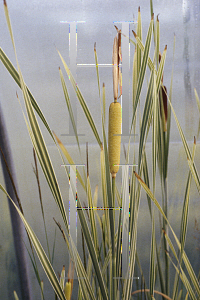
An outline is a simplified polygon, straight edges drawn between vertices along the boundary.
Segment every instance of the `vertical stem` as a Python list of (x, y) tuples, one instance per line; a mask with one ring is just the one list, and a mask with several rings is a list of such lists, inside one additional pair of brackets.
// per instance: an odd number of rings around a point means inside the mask
[(113, 231), (114, 231), (112, 243), (112, 282), (113, 280), (112, 288), (113, 290), (112, 294), (113, 298), (111, 299), (116, 299), (116, 266), (116, 259), (115, 242), (115, 178), (117, 177), (112, 177), (112, 198), (113, 216)]
[[(166, 291), (165, 291), (168, 296), (169, 292), (169, 259), (167, 254), (165, 252), (165, 262), (166, 270), (165, 268), (166, 275), (166, 279), (165, 277), (166, 283)], [(167, 178), (164, 178), (164, 207), (165, 205), (164, 210), (166, 217), (168, 217), (168, 213), (167, 196)], [(164, 239), (165, 243), (165, 250), (169, 251), (169, 246), (167, 242), (166, 243), (166, 239)], [(168, 226), (166, 222), (167, 221), (164, 221), (165, 225), (164, 228), (167, 234), (168, 234)]]
[(112, 203), (113, 209), (114, 223), (114, 233), (115, 231), (115, 189), (116, 183), (115, 185), (116, 180), (115, 182), (116, 177), (112, 177)]

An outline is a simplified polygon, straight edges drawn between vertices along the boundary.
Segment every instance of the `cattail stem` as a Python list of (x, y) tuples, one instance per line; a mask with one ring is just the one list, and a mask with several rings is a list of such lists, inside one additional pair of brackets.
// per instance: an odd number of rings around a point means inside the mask
[(114, 215), (114, 221), (115, 219), (115, 193), (116, 179), (115, 181), (116, 177), (112, 177), (112, 204)]
[(116, 299), (116, 259), (115, 242), (115, 191), (116, 181), (116, 177), (112, 177), (112, 198), (113, 222), (113, 229), (114, 233), (112, 243), (112, 278), (113, 276), (112, 281), (113, 279), (112, 288), (113, 290), (112, 295), (113, 299)]

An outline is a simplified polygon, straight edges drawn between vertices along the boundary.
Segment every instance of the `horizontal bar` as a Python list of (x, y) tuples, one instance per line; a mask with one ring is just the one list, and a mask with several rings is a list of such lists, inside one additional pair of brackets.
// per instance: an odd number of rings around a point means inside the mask
[(122, 210), (122, 207), (115, 207), (117, 208), (109, 207), (77, 207), (77, 210)]
[(84, 164), (62, 164), (59, 166), (87, 166)]
[(60, 21), (60, 23), (69, 23), (67, 24), (72, 23), (85, 23), (87, 21)]
[[(97, 67), (95, 66), (103, 67), (101, 66), (106, 67), (110, 67), (114, 65), (115, 64), (96, 64), (98, 65), (91, 63), (93, 64), (88, 64), (90, 63), (86, 64), (88, 63), (84, 64), (77, 64), (78, 67), (81, 67), (79, 66), (83, 67), (87, 66), (92, 67)], [(122, 64), (118, 64), (120, 65), (116, 65), (118, 66), (122, 66)]]

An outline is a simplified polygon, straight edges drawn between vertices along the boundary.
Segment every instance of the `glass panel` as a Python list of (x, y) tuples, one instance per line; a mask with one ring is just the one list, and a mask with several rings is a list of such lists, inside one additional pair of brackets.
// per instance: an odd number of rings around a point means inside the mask
[[(75, 73), (76, 80), (89, 108), (99, 132), (102, 138), (100, 107), (94, 55), (94, 45), (96, 41), (101, 88), (105, 82), (106, 98), (106, 133), (108, 125), (108, 108), (113, 99), (112, 58), (113, 41), (116, 34), (115, 24), (119, 29), (130, 30), (130, 38), (136, 41), (131, 30), (136, 30), (138, 6), (141, 10), (143, 37), (144, 44), (151, 17), (149, 1), (72, 1), (19, 1), (9, 0), (8, 4), (14, 35), (19, 63), (25, 80), (52, 129), (67, 148), (75, 164), (86, 164), (85, 151), (85, 143), (89, 142), (89, 163), (91, 183), (93, 194), (97, 184), (101, 190), (100, 169), (100, 154), (99, 147), (86, 119), (68, 79), (56, 49), (58, 49), (67, 63)], [(167, 55), (165, 64), (163, 81), (169, 93), (172, 72), (173, 68), (173, 81), (172, 104), (191, 148), (199, 127), (199, 114), (194, 93), (194, 87), (200, 96), (200, 6), (199, 1), (175, 0), (153, 0), (155, 20), (158, 14), (160, 25), (160, 52), (167, 44)], [(27, 218), (47, 252), (44, 229), (36, 180), (33, 170), (33, 161), (32, 147), (22, 113), (25, 108), (24, 101), (20, 90), (0, 62), (0, 99), (5, 117), (5, 122), (12, 149), (22, 204)], [(168, 217), (179, 238), (182, 208), (188, 173), (187, 160), (173, 115), (171, 126), (168, 180)], [(199, 195), (193, 180), (191, 190), (186, 251), (196, 272), (199, 272)], [(148, 287), (151, 234), (151, 223), (145, 194), (142, 192), (138, 221), (138, 229), (137, 248)], [(130, 127), (132, 107), (132, 73), (134, 46), (131, 42), (128, 49), (122, 48), (122, 104), (127, 112), (122, 121), (122, 128)], [(58, 222), (61, 218), (40, 168), (39, 175), (45, 212), (45, 216), (50, 249), (52, 254), (55, 235), (54, 217)], [(57, 175), (67, 212), (68, 212), (69, 184), (63, 168), (61, 166), (62, 162), (52, 139), (40, 120), (38, 120)], [(72, 129), (59, 75), (59, 67), (61, 67), (71, 99), (74, 97), (73, 104), (82, 155), (80, 155)], [(6, 266), (6, 257), (10, 255), (14, 261), (14, 252), (11, 240), (9, 213), (2, 214), (0, 225), (1, 241), (8, 246), (1, 257), (2, 264)], [(66, 246), (57, 228), (54, 266), (56, 274), (60, 273), (63, 265), (67, 268), (69, 263)], [(4, 15), (3, 6), (0, 8), (1, 46), (15, 67), (17, 66)], [(152, 191), (152, 153), (151, 138), (149, 138), (146, 147), (151, 187)], [(39, 263), (37, 264), (44, 284), (46, 298), (52, 298), (53, 293)], [(30, 269), (34, 299), (39, 299), (40, 292), (36, 278), (30, 265)], [(149, 77), (149, 70), (141, 94), (141, 111), (143, 111)], [(160, 204), (162, 200), (159, 175), (157, 170), (158, 187), (155, 193)], [(9, 282), (13, 270), (6, 276), (4, 267), (0, 274), (1, 281)], [(131, 144), (131, 156), (135, 146), (137, 161), (140, 135), (135, 137), (135, 145)], [(199, 145), (197, 140), (195, 162), (199, 171)], [(128, 137), (123, 133), (122, 143), (128, 148)], [(7, 211), (5, 198), (1, 193), (2, 209)], [(77, 240), (78, 249), (82, 250), (80, 231)], [(125, 164), (125, 160), (122, 145), (121, 150), (121, 163)], [(102, 195), (99, 190), (98, 206), (102, 206)], [(121, 190), (121, 172), (116, 181)], [(6, 298), (8, 286), (5, 282), (3, 294)], [(82, 189), (79, 196), (84, 201), (86, 197)], [(154, 43), (152, 39), (151, 59), (153, 60)], [(174, 59), (173, 57), (174, 33), (176, 41)], [(69, 22), (71, 26), (71, 35), (69, 40)], [(156, 224), (159, 224), (159, 216), (156, 214)], [(71, 40), (71, 51), (77, 52), (70, 55), (70, 40)], [(22, 110), (16, 96), (17, 90)], [(159, 231), (156, 227), (156, 236), (159, 237)], [(0, 173), (0, 184), (4, 178)], [(136, 133), (140, 132), (138, 123)], [(72, 45), (75, 40), (77, 45)], [(75, 288), (79, 283), (75, 282)]]

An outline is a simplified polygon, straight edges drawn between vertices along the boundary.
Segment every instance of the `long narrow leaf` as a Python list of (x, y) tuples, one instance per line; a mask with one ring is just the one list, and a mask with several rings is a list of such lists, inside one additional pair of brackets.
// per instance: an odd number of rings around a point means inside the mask
[[(19, 74), (11, 62), (3, 51), (1, 47), (0, 49), (0, 59), (12, 77), (21, 89), (20, 77)], [(44, 124), (53, 140), (55, 141), (51, 130), (41, 110), (33, 96), (27, 86), (27, 90), (33, 107)]]
[[(95, 248), (90, 231), (83, 211), (82, 208), (80, 200), (77, 193), (77, 205), (80, 209), (78, 210), (78, 214), (80, 221), (81, 225), (84, 235), (88, 248), (93, 264), (96, 273), (97, 279), (101, 290), (102, 296), (105, 298), (103, 299), (108, 299), (107, 291), (105, 285), (102, 274), (99, 264), (96, 251), (95, 252)], [(72, 186), (74, 195), (76, 194), (74, 188)]]
[(71, 83), (77, 95), (77, 97), (81, 105), (90, 126), (99, 145), (101, 148), (102, 143), (99, 136), (97, 129), (87, 105), (79, 88), (75, 81), (71, 72), (63, 58), (59, 51), (58, 52), (58, 53), (60, 57), (64, 67), (67, 73)]
[(69, 113), (69, 114), (72, 124), (76, 138), (77, 144), (79, 148), (79, 152), (80, 150), (80, 148), (78, 136), (77, 129), (74, 117), (72, 108), (69, 96), (66, 85), (64, 79), (61, 69), (59, 67), (59, 71), (62, 85), (65, 98)]
[(61, 141), (54, 132), (54, 135), (57, 141), (58, 145), (59, 145), (62, 152), (66, 158), (70, 165), (72, 165), (72, 168), (73, 166), (75, 172), (77, 173), (77, 177), (79, 181), (84, 189), (85, 191), (86, 189), (86, 188), (83, 180), (81, 176), (79, 171), (77, 170), (75, 170), (75, 164), (72, 158), (67, 150)]
[(138, 80), (137, 92), (136, 93), (136, 98), (134, 102), (135, 105), (134, 106), (132, 120), (131, 124), (131, 128), (132, 130), (133, 123), (135, 116), (138, 103), (140, 96), (143, 83), (146, 70), (148, 57), (149, 55), (150, 48), (151, 42), (152, 33), (153, 19), (152, 19), (150, 23), (149, 28), (147, 35), (146, 42), (145, 44), (143, 57)]
[(186, 156), (188, 160), (188, 162), (190, 169), (195, 181), (197, 188), (197, 189), (200, 194), (200, 179), (194, 162), (192, 162), (192, 156), (187, 142), (184, 134), (177, 117), (173, 107), (169, 98), (168, 99), (169, 103), (171, 107), (172, 113), (173, 111), (174, 116), (180, 136), (182, 140), (183, 145), (185, 150)]
[[(144, 189), (148, 194), (155, 204), (164, 218), (166, 220), (173, 235), (177, 245), (179, 249), (180, 252), (181, 250), (181, 245), (176, 235), (171, 226), (160, 205), (149, 189), (137, 173), (135, 171), (135, 174), (138, 180)], [(187, 271), (198, 295), (200, 298), (200, 286), (198, 280), (192, 267), (186, 254), (184, 250), (183, 251), (183, 255), (182, 253), (183, 260), (185, 264)], [(176, 258), (178, 261), (177, 255)]]
[[(138, 79), (140, 71), (142, 58), (142, 51), (139, 46), (137, 42), (136, 47), (136, 53), (137, 69), (137, 79)], [(142, 39), (142, 24), (140, 8), (139, 6), (138, 11), (137, 28), (136, 34), (137, 32), (137, 36), (141, 41)]]
[[(181, 267), (181, 265), (179, 268), (175, 265), (170, 257), (169, 255), (169, 257), (178, 275), (182, 281), (192, 300), (196, 300), (199, 298), (196, 298), (195, 293), (193, 290), (191, 285), (185, 273)], [(172, 244), (170, 240), (168, 236), (167, 239), (169, 243), (170, 247)], [(180, 271), (179, 269), (180, 267)], [(165, 235), (166, 237), (166, 234)]]
[(96, 67), (97, 79), (98, 85), (99, 95), (99, 99), (101, 97), (100, 90), (100, 83), (99, 72), (98, 63), (98, 59), (96, 49), (96, 42), (94, 45), (94, 49), (95, 61)]
[(150, 271), (149, 276), (150, 276), (149, 280), (150, 284), (150, 294), (152, 298), (154, 295), (155, 278), (155, 226), (154, 215), (153, 213), (152, 220), (152, 233), (151, 244), (151, 248), (150, 265)]
[(10, 197), (6, 191), (0, 183), (0, 188), (7, 196), (11, 201), (16, 209), (21, 219), (22, 220), (27, 231), (34, 247), (40, 261), (48, 278), (58, 297), (62, 300), (66, 300), (66, 299), (55, 273), (49, 260), (40, 243), (34, 232), (28, 223), (19, 209), (14, 202)]
[(47, 148), (45, 143), (38, 123), (33, 109), (29, 94), (22, 75), (19, 65), (15, 46), (13, 37), (12, 32), (9, 15), (5, 0), (4, 6), (7, 22), (9, 29), (12, 41), (16, 59), (17, 63), (20, 80), (22, 90), (29, 121), (31, 129), (32, 135), (32, 141), (39, 160), (45, 176), (48, 183), (51, 191), (58, 206), (60, 211), (67, 230), (68, 230), (68, 222), (62, 198), (53, 167), (48, 153)]
[(98, 240), (96, 228), (95, 216), (94, 209), (92, 209), (94, 207), (94, 205), (92, 199), (91, 185), (90, 184), (89, 175), (87, 178), (87, 192), (88, 204), (89, 210), (90, 222), (91, 226), (92, 236), (94, 243), (95, 248), (98, 255)]
[(83, 294), (84, 298), (84, 299), (88, 299), (88, 296), (90, 297), (89, 299), (95, 300), (96, 299), (89, 280), (88, 275), (86, 272), (86, 270), (84, 268), (78, 252), (76, 247), (73, 241), (70, 236), (70, 243), (73, 255), (73, 259), (75, 263), (76, 271), (77, 269), (78, 278), (81, 290)]

